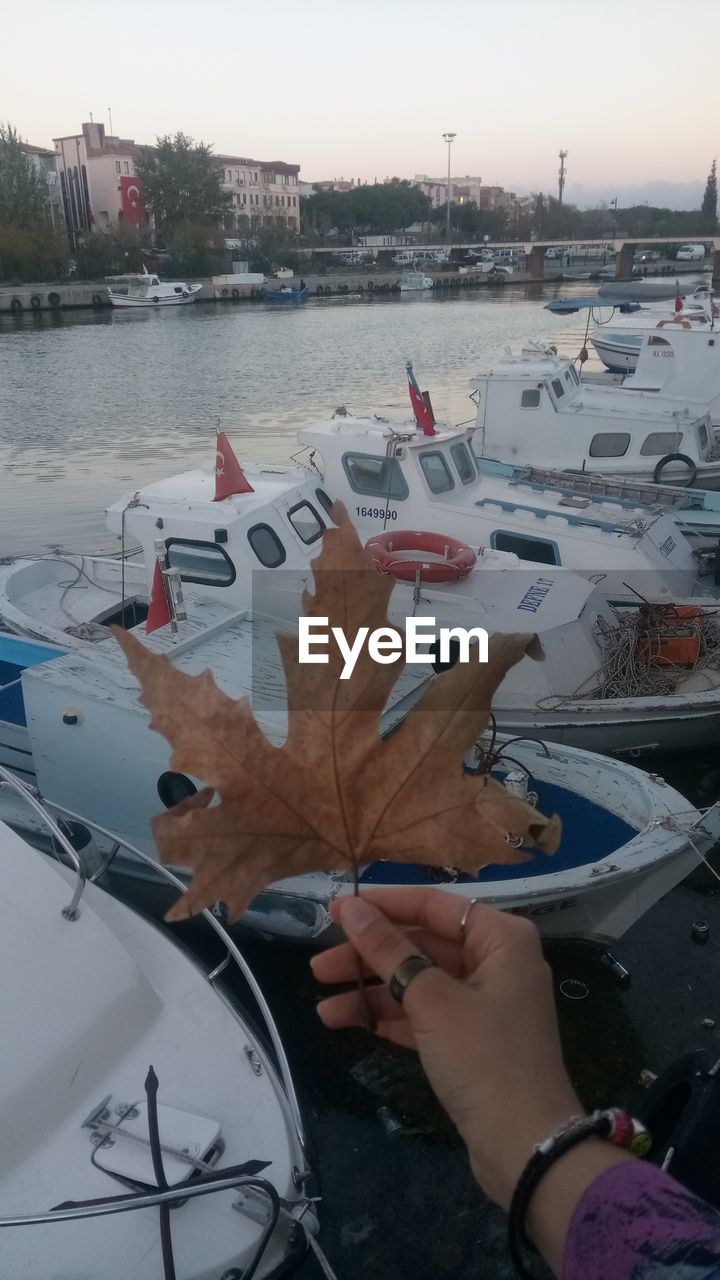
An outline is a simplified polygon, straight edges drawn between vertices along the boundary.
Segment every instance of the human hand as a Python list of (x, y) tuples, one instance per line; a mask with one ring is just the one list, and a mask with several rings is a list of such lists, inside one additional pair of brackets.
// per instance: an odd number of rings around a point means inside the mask
[[(430, 1084), (466, 1142), (475, 1176), (488, 1195), (507, 1208), (516, 1183), (536, 1143), (581, 1109), (563, 1064), (549, 967), (544, 961), (537, 931), (531, 923), (477, 902), (469, 913), (464, 938), (460, 927), (468, 899), (432, 888), (364, 890), (360, 897), (344, 897), (333, 905), (333, 916), (341, 925), (349, 941), (312, 958), (313, 973), (323, 983), (349, 983), (361, 974), (382, 979), (382, 984), (365, 988), (377, 1034), (401, 1046), (417, 1049)], [(317, 1011), (329, 1029), (365, 1025), (365, 1005), (360, 991), (351, 991), (324, 999)], [(402, 1006), (390, 994), (386, 985), (402, 960), (418, 951), (432, 958), (437, 966), (420, 972), (408, 986)]]

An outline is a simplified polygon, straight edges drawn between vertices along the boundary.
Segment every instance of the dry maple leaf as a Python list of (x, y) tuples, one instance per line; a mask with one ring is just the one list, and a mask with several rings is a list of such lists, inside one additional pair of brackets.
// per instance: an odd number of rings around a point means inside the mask
[[(167, 917), (180, 920), (221, 899), (234, 919), (238, 917), (257, 893), (273, 881), (307, 872), (353, 867), (379, 859), (448, 865), (473, 872), (488, 862), (515, 863), (530, 855), (508, 843), (508, 831), (550, 853), (559, 846), (560, 820), (547, 819), (492, 778), (465, 774), (462, 757), (487, 724), (492, 696), (507, 671), (538, 643), (530, 635), (491, 636), (488, 664), (460, 663), (436, 677), (395, 734), (385, 741), (379, 735), (380, 717), (403, 664), (378, 665), (364, 647), (349, 679), (339, 680), (344, 660), (331, 642), (328, 665), (299, 664), (297, 636), (277, 635), (288, 693), (288, 734), (283, 746), (272, 746), (256, 722), (248, 699), (233, 700), (220, 690), (209, 672), (190, 677), (128, 633), (114, 632), (142, 689), (142, 700), (151, 712), (151, 723), (172, 745), (171, 768), (200, 777), (208, 787), (152, 822), (161, 861), (194, 868), (192, 884)], [(315, 593), (303, 595), (304, 615), (326, 618), (352, 642), (359, 628), (388, 626), (387, 607), (395, 582), (373, 567), (342, 504), (332, 510), (337, 527), (326, 530), (321, 551), (313, 563)], [(220, 803), (209, 805), (216, 792)]]

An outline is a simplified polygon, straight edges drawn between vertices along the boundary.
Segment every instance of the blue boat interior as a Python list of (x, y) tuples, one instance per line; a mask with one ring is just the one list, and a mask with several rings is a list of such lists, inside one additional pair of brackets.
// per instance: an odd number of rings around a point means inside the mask
[(22, 689), (21, 677), (24, 670), (64, 655), (65, 651), (57, 647), (43, 644), (17, 636), (0, 634), (0, 721), (26, 727), (26, 717)]
[[(582, 795), (553, 783), (539, 782), (533, 777), (530, 788), (538, 793), (538, 811), (547, 816), (558, 814), (562, 822), (562, 840), (558, 851), (552, 857), (528, 848), (532, 860), (519, 864), (486, 866), (477, 877), (460, 873), (460, 882), (487, 883), (537, 877), (569, 870), (609, 858), (636, 836), (641, 827), (634, 827), (611, 811)], [(361, 875), (361, 882), (367, 884), (438, 884), (456, 881), (457, 877), (443, 873), (442, 869), (412, 864), (379, 861), (368, 866)], [(452, 850), (448, 849), (443, 862), (452, 867)]]

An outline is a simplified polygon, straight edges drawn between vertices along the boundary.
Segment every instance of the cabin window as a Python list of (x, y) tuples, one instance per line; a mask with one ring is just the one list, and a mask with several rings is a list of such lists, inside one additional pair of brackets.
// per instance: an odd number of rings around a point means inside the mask
[(183, 290), (181, 286), (175, 286), (174, 289), (174, 293), (179, 295), (182, 294)]
[(279, 567), (286, 559), (285, 548), (273, 528), (265, 523), (259, 523), (250, 528), (247, 535), (249, 543), (255, 555), (263, 566), (269, 568)]
[(462, 443), (453, 444), (450, 451), (460, 478), (463, 484), (471, 483), (475, 478), (476, 475), (475, 468), (466, 445)]
[(332, 511), (333, 501), (322, 488), (316, 488), (315, 493), (316, 497), (326, 514), (332, 518), (331, 511)]
[(701, 448), (706, 449), (708, 445), (708, 434), (706, 426), (702, 423), (698, 429), (698, 435)]
[(566, 371), (564, 375), (565, 381), (565, 382), (569, 384), (571, 383), (571, 379), (570, 372)]
[(640, 450), (641, 456), (661, 456), (678, 450), (682, 441), (683, 432), (652, 432), (645, 439)]
[(162, 773), (158, 779), (157, 786), (158, 795), (164, 806), (169, 810), (197, 793), (197, 788), (190, 778), (179, 772), (167, 771)]
[(573, 382), (574, 380), (576, 386), (579, 385), (579, 377), (573, 365), (570, 368), (570, 372), (572, 376)]
[(667, 339), (654, 335), (650, 335), (648, 339), (648, 346), (670, 347), (671, 343)]
[(166, 542), (168, 563), (170, 567), (177, 568), (183, 581), (205, 585), (223, 587), (230, 586), (235, 580), (236, 575), (235, 568), (226, 551), (215, 543), (198, 540), (168, 538)]
[(310, 544), (316, 541), (322, 536), (325, 526), (321, 518), (311, 505), (306, 500), (289, 509), (288, 518), (295, 531), (304, 543)]
[(499, 551), (514, 553), (521, 560), (538, 563), (560, 565), (560, 557), (557, 543), (530, 535), (522, 535), (508, 531), (496, 530), (491, 535), (491, 547)]
[(115, 161), (115, 170), (118, 175), (121, 173), (121, 165), (120, 161)]
[(352, 489), (357, 493), (401, 500), (407, 498), (409, 491), (403, 472), (397, 460), (386, 457), (359, 453), (346, 453), (341, 460)]
[(590, 457), (621, 457), (627, 452), (630, 442), (630, 434), (622, 432), (613, 432), (611, 433), (598, 433), (592, 439), (589, 451)]
[(551, 384), (557, 398), (561, 398), (564, 394), (564, 389), (560, 380), (561, 379), (553, 379)]
[(433, 494), (437, 494), (449, 491), (455, 487), (451, 473), (443, 454), (438, 451), (423, 451), (420, 455), (420, 464), (429, 488)]
[(540, 406), (541, 393), (539, 389), (533, 389), (531, 390), (523, 390), (521, 397), (521, 408), (535, 408)]

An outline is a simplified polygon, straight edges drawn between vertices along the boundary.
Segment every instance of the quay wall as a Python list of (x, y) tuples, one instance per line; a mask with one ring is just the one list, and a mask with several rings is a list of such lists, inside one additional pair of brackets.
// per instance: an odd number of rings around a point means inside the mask
[[(287, 280), (269, 280), (263, 285), (240, 284), (219, 286), (208, 279), (202, 281), (202, 288), (196, 296), (196, 302), (248, 302), (261, 301), (264, 292), (291, 284), (296, 288), (302, 277), (313, 298), (359, 294), (366, 298), (376, 293), (380, 296), (399, 292), (403, 272), (370, 272), (366, 271), (330, 272), (322, 274), (306, 274)], [(103, 283), (71, 281), (0, 287), (0, 315), (14, 314), (18, 317), (29, 313), (77, 309), (103, 309), (111, 306), (106, 287)], [(434, 281), (434, 291), (445, 293), (481, 288), (503, 288), (515, 285), (541, 282), (531, 270), (514, 270), (512, 276), (500, 284), (487, 280), (487, 270), (480, 267), (446, 269), (430, 266), (424, 270)], [(642, 273), (644, 278), (690, 273), (697, 274), (697, 264), (673, 263), (654, 267)], [(563, 272), (547, 262), (544, 280), (548, 282), (578, 279), (570, 272)]]

